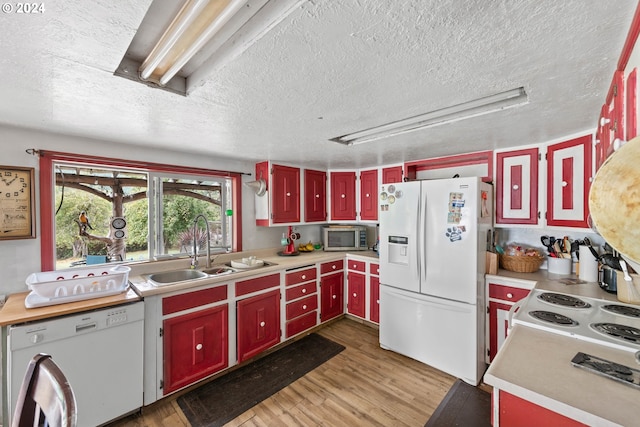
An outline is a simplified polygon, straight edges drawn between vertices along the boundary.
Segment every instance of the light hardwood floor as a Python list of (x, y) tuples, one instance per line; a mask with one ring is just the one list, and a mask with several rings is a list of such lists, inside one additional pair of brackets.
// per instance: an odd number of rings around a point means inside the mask
[[(455, 381), (454, 377), (411, 359), (379, 347), (377, 330), (353, 320), (344, 318), (318, 330), (319, 334), (345, 346), (345, 350), (284, 389), (229, 422), (226, 426), (399, 426), (423, 426)], [(168, 397), (143, 409), (141, 414), (135, 414), (109, 425), (109, 427), (142, 427), (177, 426), (192, 427), (181, 411), (174, 397)]]

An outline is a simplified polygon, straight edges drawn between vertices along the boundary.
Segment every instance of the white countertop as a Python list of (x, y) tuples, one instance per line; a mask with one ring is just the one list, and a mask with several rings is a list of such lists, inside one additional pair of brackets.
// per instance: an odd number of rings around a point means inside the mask
[[(570, 361), (579, 351), (640, 370), (640, 365), (635, 361), (634, 353), (613, 349), (574, 338), (559, 335), (520, 325), (515, 325), (484, 376), (484, 382), (499, 389), (588, 425), (599, 426), (621, 425), (626, 426), (637, 425), (640, 419), (640, 389), (632, 387), (572, 366)], [(506, 272), (500, 271), (496, 278), (507, 277), (518, 280), (535, 280), (535, 288), (550, 291), (618, 302), (616, 294), (607, 293), (600, 289), (597, 283), (563, 284), (562, 279), (576, 279), (575, 275), (570, 277), (553, 275), (542, 270), (529, 274)]]
[[(281, 249), (268, 249), (264, 250), (230, 254), (224, 254), (217, 256), (214, 260), (213, 266), (220, 266), (233, 259), (239, 259), (250, 256), (254, 256), (273, 265), (237, 272), (231, 274), (186, 281), (158, 287), (150, 283), (147, 278), (148, 274), (182, 268), (189, 269), (189, 259), (170, 261), (160, 261), (144, 265), (137, 268), (133, 266), (129, 278), (131, 284), (142, 297), (184, 290), (201, 286), (208, 286), (218, 284), (222, 284), (245, 279), (258, 275), (262, 276), (279, 271), (293, 269), (322, 262), (328, 262), (343, 259), (347, 256), (370, 261), (374, 261), (378, 259), (376, 254), (372, 251), (348, 252), (334, 252), (316, 251), (307, 253), (301, 252), (295, 256), (278, 256), (277, 252)], [(204, 267), (204, 261), (200, 260), (200, 267)]]

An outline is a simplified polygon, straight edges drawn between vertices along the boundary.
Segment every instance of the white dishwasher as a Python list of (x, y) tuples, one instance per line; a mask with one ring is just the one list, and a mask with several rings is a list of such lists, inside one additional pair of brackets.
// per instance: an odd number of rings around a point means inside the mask
[(66, 376), (76, 396), (79, 427), (90, 427), (97, 426), (140, 408), (143, 404), (143, 332), (144, 302), (136, 302), (47, 320), (27, 323), (10, 327), (7, 336), (7, 375), (9, 411), (4, 418), (10, 422), (27, 365), (34, 355), (40, 352), (50, 354)]

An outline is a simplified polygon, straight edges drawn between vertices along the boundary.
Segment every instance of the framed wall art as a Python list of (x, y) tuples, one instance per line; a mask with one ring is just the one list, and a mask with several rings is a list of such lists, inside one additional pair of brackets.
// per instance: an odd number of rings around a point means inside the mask
[(34, 168), (24, 167), (6, 166), (0, 165), (0, 240), (21, 239), (35, 238), (35, 189)]

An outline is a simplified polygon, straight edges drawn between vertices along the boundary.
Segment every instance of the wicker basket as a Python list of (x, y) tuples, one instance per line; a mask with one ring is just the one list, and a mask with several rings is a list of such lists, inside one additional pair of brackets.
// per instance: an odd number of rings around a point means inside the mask
[(544, 257), (532, 256), (513, 256), (501, 254), (499, 258), (500, 258), (500, 265), (503, 269), (515, 272), (529, 273), (537, 271), (540, 267), (544, 260)]

